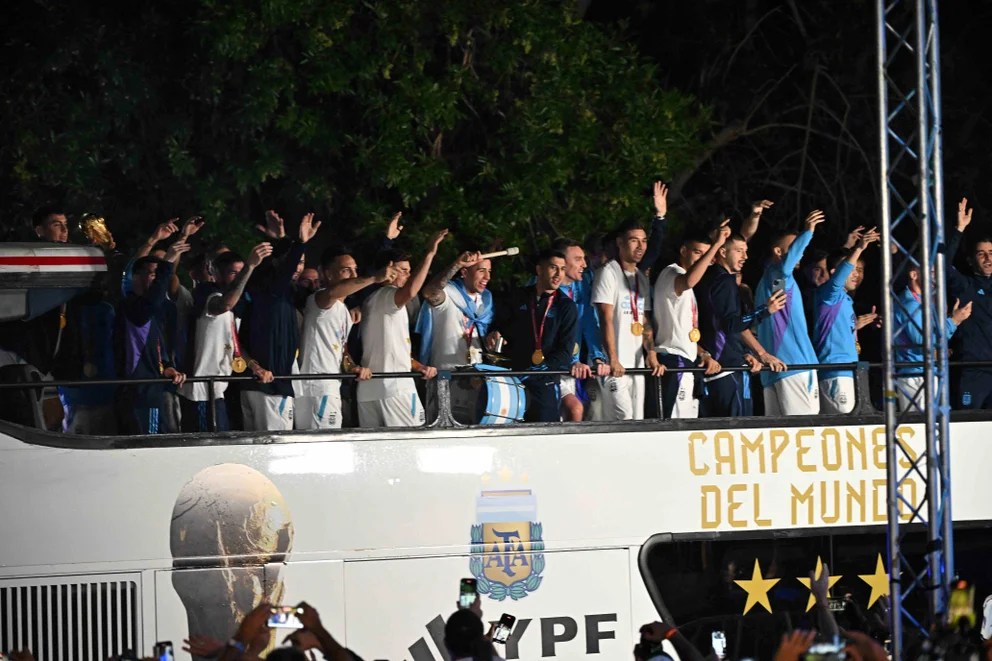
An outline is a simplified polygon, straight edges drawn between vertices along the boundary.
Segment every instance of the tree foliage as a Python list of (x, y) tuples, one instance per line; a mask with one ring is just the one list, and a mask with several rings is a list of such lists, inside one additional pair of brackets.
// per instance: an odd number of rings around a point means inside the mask
[(330, 221), (332, 240), (354, 240), (379, 232), (390, 210), (405, 209), (412, 238), (423, 240), (430, 230), (450, 226), (462, 244), (539, 246), (556, 233), (578, 236), (650, 212), (645, 193), (653, 177), (672, 176), (698, 159), (709, 114), (688, 94), (662, 89), (659, 71), (626, 42), (619, 30), (580, 20), (572, 2), (455, 0), (438, 3), (398, 0), (203, 0), (168, 3), (140, 2), (124, 5), (58, 2), (21, 8), (4, 27), (4, 60), (16, 64), (3, 82), (2, 177), (7, 212), (17, 215), (45, 200), (62, 200), (72, 211), (103, 210), (118, 232), (144, 230), (171, 215), (202, 212), (216, 236), (244, 243), (262, 209), (273, 207), (300, 213), (311, 208)]

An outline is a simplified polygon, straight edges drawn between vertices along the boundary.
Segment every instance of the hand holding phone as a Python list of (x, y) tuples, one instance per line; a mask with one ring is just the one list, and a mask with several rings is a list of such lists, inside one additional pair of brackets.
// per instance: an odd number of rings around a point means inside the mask
[(174, 661), (174, 653), (173, 646), (171, 641), (160, 641), (155, 643), (153, 655), (156, 661)]
[(504, 613), (501, 617), (493, 633), (492, 642), (496, 643), (505, 644), (511, 632), (516, 619), (515, 616)]
[(297, 616), (303, 610), (295, 606), (274, 606), (270, 608), (270, 615), (267, 621), (267, 627), (272, 628), (301, 629), (304, 627)]
[(478, 596), (477, 589), (477, 582), (475, 578), (463, 578), (460, 583), (459, 598), (458, 605), (459, 609), (467, 609), (471, 608)]

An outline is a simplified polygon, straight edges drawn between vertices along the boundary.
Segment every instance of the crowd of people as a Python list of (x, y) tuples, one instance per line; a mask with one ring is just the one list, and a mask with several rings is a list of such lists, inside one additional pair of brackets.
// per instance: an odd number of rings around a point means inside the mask
[[(642, 625), (633, 652), (633, 661), (721, 661), (725, 659), (771, 658), (775, 661), (886, 661), (892, 657), (885, 646), (890, 644), (887, 618), (874, 617), (850, 606), (836, 611), (829, 596), (830, 574), (826, 565), (818, 577), (810, 572), (811, 604), (800, 626), (789, 625), (785, 633), (773, 635), (761, 627), (745, 637), (736, 632), (695, 630), (687, 635), (673, 623), (657, 621)], [(195, 632), (183, 641), (182, 649), (196, 659), (218, 659), (222, 661), (253, 661), (264, 658), (274, 661), (316, 661), (318, 653), (327, 661), (363, 661), (357, 653), (341, 644), (327, 629), (315, 608), (305, 602), (293, 607), (277, 606), (262, 602), (249, 612), (225, 641)], [(514, 618), (488, 621), (488, 629), (478, 594), (469, 606), (461, 605), (446, 619), (442, 639), (444, 658), (454, 661), (503, 661), (501, 647), (513, 633)], [(930, 630), (925, 637), (915, 630), (905, 632), (902, 658), (921, 661), (938, 660), (992, 661), (992, 642), (987, 635), (988, 624), (983, 617), (980, 628), (972, 615)], [(170, 642), (156, 644), (156, 656), (142, 657), (129, 651), (113, 657), (110, 661), (169, 661), (175, 657)], [(35, 661), (29, 650), (12, 651), (9, 658), (18, 661)], [(507, 629), (499, 635), (501, 626)]]
[[(877, 229), (858, 226), (831, 252), (810, 248), (818, 228), (828, 219), (822, 210), (811, 211), (800, 228), (771, 231), (764, 270), (753, 287), (741, 280), (751, 241), (772, 201), (758, 200), (736, 230), (727, 219), (714, 228), (690, 227), (674, 241), (667, 235), (667, 186), (655, 182), (651, 223), (626, 222), (611, 232), (577, 240), (559, 237), (533, 258), (531, 279), (519, 289), (492, 283), (493, 261), (473, 246), (448, 265), (431, 270), (448, 231), (436, 232), (418, 260), (401, 249), (402, 214), (390, 218), (380, 244), (365, 256), (335, 243), (311, 266), (304, 261), (307, 248), (322, 223), (307, 213), (291, 238), (281, 217), (272, 210), (258, 227), (265, 239), (243, 257), (225, 246), (198, 243), (203, 218), (162, 223), (133, 253), (119, 252), (108, 230), (88, 216), (89, 242), (106, 250), (109, 272), (104, 284), (29, 321), (0, 324), (0, 376), (25, 365), (54, 380), (122, 378), (141, 381), (123, 386), (59, 387), (64, 432), (96, 434), (393, 427), (420, 426), (438, 415), (437, 392), (423, 381), (488, 362), (526, 373), (518, 382), (526, 394), (525, 421), (623, 420), (764, 415), (850, 414), (856, 404), (855, 379), (852, 369), (828, 367), (859, 362), (859, 330), (881, 323), (876, 307), (857, 315), (853, 296), (864, 281), (865, 258), (879, 240)], [(968, 252), (971, 273), (957, 271), (952, 262), (973, 214), (963, 199), (947, 240), (948, 333), (955, 336), (955, 360), (992, 360), (992, 254), (992, 237), (976, 237)], [(897, 360), (922, 362), (922, 272), (910, 263), (905, 289), (896, 306)], [(992, 408), (992, 370), (975, 366), (961, 371), (955, 404), (961, 408)], [(62, 208), (39, 209), (32, 224), (40, 241), (67, 243), (70, 224)], [(900, 407), (924, 406), (922, 368), (906, 366), (898, 380)], [(455, 378), (450, 390), (452, 406), (472, 413), (479, 393)], [(659, 259), (665, 249), (676, 257), (667, 266)]]

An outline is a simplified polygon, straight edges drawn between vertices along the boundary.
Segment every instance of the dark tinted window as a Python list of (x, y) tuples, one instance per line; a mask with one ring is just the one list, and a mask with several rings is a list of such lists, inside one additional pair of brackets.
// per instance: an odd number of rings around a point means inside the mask
[[(767, 538), (727, 537), (666, 541), (659, 537), (642, 551), (641, 565), (652, 592), (660, 597), (659, 607), (668, 611), (680, 629), (704, 652), (708, 650), (712, 631), (721, 630), (726, 633), (728, 658), (771, 658), (783, 633), (793, 628), (815, 628), (814, 613), (806, 610), (811, 593), (798, 579), (807, 579), (819, 559), (829, 566), (832, 577), (839, 577), (829, 594), (839, 600), (849, 595), (843, 610), (835, 613), (841, 627), (866, 630), (880, 640), (886, 639), (887, 599), (873, 599), (870, 585), (860, 577), (875, 574), (879, 555), (885, 564), (886, 540), (884, 529), (849, 531), (827, 535), (796, 531), (795, 535)], [(979, 526), (955, 530), (956, 573), (975, 584), (975, 604), (980, 624), (982, 602), (992, 591), (992, 530)], [(766, 593), (771, 613), (758, 602), (744, 615), (749, 593), (734, 580), (752, 580), (756, 561), (763, 579), (779, 579)], [(908, 535), (902, 550), (911, 555), (913, 569), (924, 567), (925, 536), (916, 533)], [(925, 592), (918, 590), (907, 598), (911, 611), (921, 620), (926, 612)], [(907, 586), (911, 578), (904, 571), (903, 584)]]

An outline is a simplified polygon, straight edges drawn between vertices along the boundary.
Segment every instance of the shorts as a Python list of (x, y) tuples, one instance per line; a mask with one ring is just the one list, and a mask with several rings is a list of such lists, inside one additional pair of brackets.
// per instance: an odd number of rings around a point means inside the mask
[(400, 395), (380, 400), (366, 401), (358, 401), (358, 410), (360, 427), (365, 428), (394, 427), (418, 427), (424, 425), (426, 418), (424, 409), (416, 392), (412, 390), (409, 394)]
[(245, 390), (240, 393), (244, 427), (246, 431), (287, 431), (293, 429), (294, 407), (294, 398), (289, 396), (269, 395), (257, 390)]
[(301, 430), (316, 429), (336, 429), (342, 427), (342, 400), (339, 392), (320, 395), (312, 395), (298, 396), (294, 398), (294, 427)]
[[(814, 370), (793, 373), (763, 388), (765, 416), (817, 415), (821, 407), (817, 375)], [(850, 403), (853, 409), (853, 397)]]
[(644, 376), (640, 375), (632, 376), (627, 375), (620, 377), (605, 377), (600, 379), (600, 389), (603, 399), (603, 409), (604, 419), (608, 421), (627, 420), (640, 420), (644, 418), (644, 397), (645, 393)]
[(824, 414), (844, 414), (851, 413), (854, 409), (856, 399), (854, 377), (850, 376), (836, 376), (819, 381), (820, 412)]

